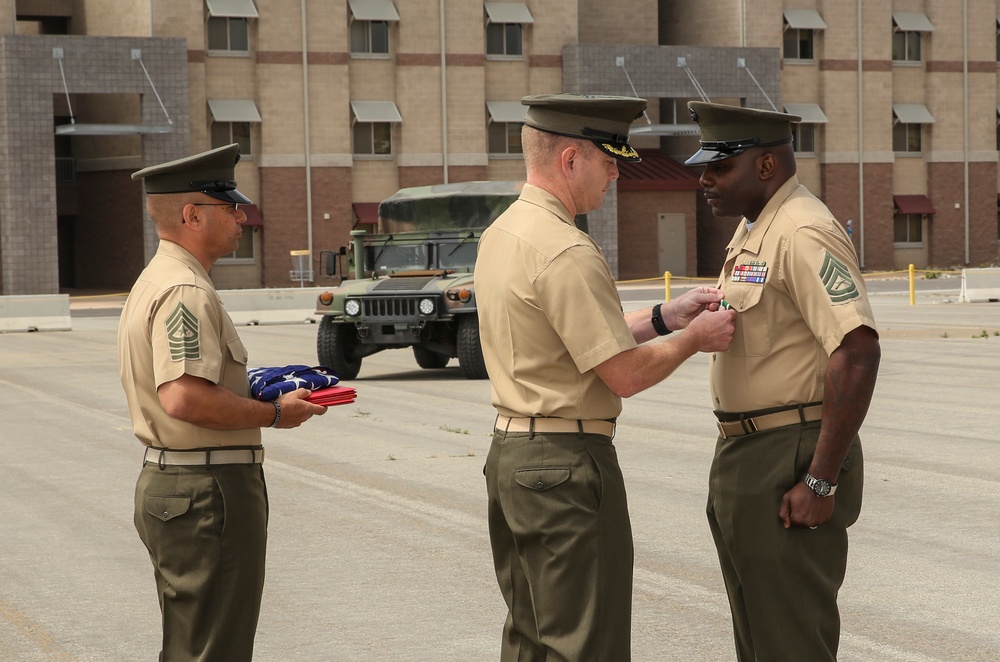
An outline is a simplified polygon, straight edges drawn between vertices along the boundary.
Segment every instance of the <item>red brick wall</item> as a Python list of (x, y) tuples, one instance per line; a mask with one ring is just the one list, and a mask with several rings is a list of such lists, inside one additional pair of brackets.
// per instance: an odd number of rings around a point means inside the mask
[[(291, 281), (289, 273), (292, 268), (290, 251), (308, 249), (306, 211), (305, 168), (260, 168), (261, 189), (259, 205), (264, 221), (262, 240), (262, 271), (264, 287), (291, 287), (299, 284)], [(315, 285), (323, 285), (329, 282), (320, 272), (320, 252), (326, 250), (335, 250), (348, 244), (354, 221), (351, 203), (351, 169), (331, 167), (323, 168), (313, 167), (312, 172), (312, 228), (313, 244), (312, 265), (315, 275)], [(325, 213), (330, 215), (329, 219), (322, 218)]]
[(971, 162), (969, 166), (969, 263), (965, 262), (965, 243), (966, 239), (964, 197), (965, 199), (963, 163), (932, 163), (928, 165), (928, 195), (937, 212), (929, 221), (928, 254), (929, 266), (937, 268), (960, 268), (964, 266), (976, 267), (991, 263), (997, 259), (997, 195), (996, 191), (997, 163)]
[[(863, 268), (867, 271), (890, 270), (894, 269), (892, 163), (866, 163), (864, 167), (864, 261)], [(848, 219), (853, 219), (853, 241), (860, 260), (862, 232), (859, 209), (858, 180), (858, 164), (824, 164), (821, 169), (822, 191), (814, 193), (824, 201), (838, 220), (845, 224)]]
[(75, 284), (77, 289), (110, 289), (128, 291), (145, 265), (143, 245), (144, 203), (141, 183), (131, 180), (131, 171), (78, 172), (79, 208), (75, 228)]
[(676, 276), (698, 274), (697, 229), (695, 191), (620, 191), (618, 195), (618, 275), (621, 280), (662, 277), (663, 273), (659, 268), (658, 213), (685, 213), (687, 241), (686, 257), (688, 274), (674, 274)]

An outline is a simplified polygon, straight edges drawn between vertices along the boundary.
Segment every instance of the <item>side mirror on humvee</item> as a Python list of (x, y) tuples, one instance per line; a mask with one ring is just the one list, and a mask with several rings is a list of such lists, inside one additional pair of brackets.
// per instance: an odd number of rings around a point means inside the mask
[(336, 276), (338, 270), (339, 256), (346, 255), (346, 247), (342, 247), (337, 251), (321, 251), (320, 258), (322, 266), (322, 274), (326, 277), (331, 278)]

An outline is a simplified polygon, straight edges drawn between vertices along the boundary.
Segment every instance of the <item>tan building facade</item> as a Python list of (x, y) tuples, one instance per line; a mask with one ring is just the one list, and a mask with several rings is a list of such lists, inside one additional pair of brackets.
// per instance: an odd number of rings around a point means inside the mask
[(700, 11), (697, 3), (662, 1), (660, 21), (662, 43), (716, 46), (780, 47), (782, 55), (781, 100), (786, 110), (805, 114), (810, 151), (799, 150), (800, 178), (824, 199), (842, 222), (851, 221), (852, 237), (867, 270), (915, 267), (947, 268), (995, 263), (998, 257), (997, 150), (1000, 146), (998, 88), (1000, 3), (961, 0), (725, 0), (714, 4), (712, 13)]
[[(686, 101), (701, 98), (762, 108), (776, 107), (803, 115), (798, 140), (800, 179), (822, 197), (849, 228), (866, 268), (977, 266), (998, 259), (997, 88), (997, 4), (950, 1), (720, 0), (709, 13), (697, 3), (675, 0), (504, 0), (0, 0), (0, 57), (7, 73), (0, 89), (0, 125), (6, 126), (8, 166), (0, 169), (0, 284), (3, 294), (51, 293), (62, 289), (127, 288), (155, 249), (156, 239), (141, 207), (141, 188), (128, 177), (138, 167), (236, 141), (245, 155), (236, 170), (241, 189), (256, 202), (241, 249), (218, 262), (211, 275), (219, 288), (291, 287), (292, 251), (310, 252), (306, 284), (329, 283), (319, 272), (320, 254), (347, 244), (350, 230), (366, 226), (375, 205), (401, 187), (436, 183), (524, 178), (519, 139), (522, 95), (559, 91), (642, 96), (650, 100), (648, 111), (633, 127), (634, 144), (651, 156), (608, 194), (603, 208), (588, 215), (588, 226), (619, 278), (714, 274), (732, 227), (712, 217), (697, 192), (696, 174), (673, 167), (696, 149), (697, 131), (687, 116)], [(28, 88), (35, 102), (26, 115), (22, 100)]]

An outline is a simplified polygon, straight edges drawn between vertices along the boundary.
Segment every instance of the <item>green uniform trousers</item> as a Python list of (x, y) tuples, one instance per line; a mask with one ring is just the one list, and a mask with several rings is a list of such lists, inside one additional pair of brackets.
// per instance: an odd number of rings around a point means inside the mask
[(847, 528), (856, 521), (861, 510), (863, 485), (863, 460), (860, 439), (855, 439), (840, 472), (832, 519), (815, 529), (797, 528), (785, 529), (778, 515), (783, 495), (802, 478), (815, 452), (820, 425), (818, 421), (718, 440), (711, 469), (707, 512), (731, 606), (738, 661), (743, 662), (824, 662), (836, 660), (840, 631), (840, 617), (836, 600), (846, 572), (848, 548)]
[(162, 617), (163, 639), (159, 662), (247, 662), (251, 661), (264, 580), (268, 504), (262, 464), (251, 464), (184, 467), (146, 464), (140, 472), (135, 495), (135, 526), (152, 560)]
[(630, 655), (632, 580), (634, 550), (623, 478), (611, 438), (596, 434), (507, 432), (496, 431), (484, 470), (487, 484), (489, 528), (497, 580), (508, 610), (502, 638), (500, 662), (628, 662)]

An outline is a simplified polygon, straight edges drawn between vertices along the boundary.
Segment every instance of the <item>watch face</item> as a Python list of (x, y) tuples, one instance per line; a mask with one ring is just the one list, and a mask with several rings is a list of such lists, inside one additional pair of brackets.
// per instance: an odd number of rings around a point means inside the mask
[(817, 495), (821, 497), (826, 497), (830, 493), (831, 487), (828, 481), (821, 479), (816, 479), (815, 483), (813, 488)]

